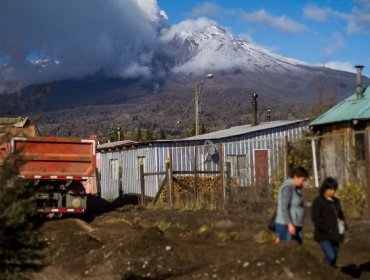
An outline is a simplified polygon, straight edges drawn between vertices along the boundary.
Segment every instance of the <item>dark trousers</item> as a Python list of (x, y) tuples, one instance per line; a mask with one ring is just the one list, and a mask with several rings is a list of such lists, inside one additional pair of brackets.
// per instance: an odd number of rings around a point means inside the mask
[(321, 248), (325, 255), (325, 257), (327, 261), (330, 266), (335, 266), (337, 258), (338, 253), (339, 245), (338, 243), (330, 240), (325, 240), (320, 242), (319, 243)]

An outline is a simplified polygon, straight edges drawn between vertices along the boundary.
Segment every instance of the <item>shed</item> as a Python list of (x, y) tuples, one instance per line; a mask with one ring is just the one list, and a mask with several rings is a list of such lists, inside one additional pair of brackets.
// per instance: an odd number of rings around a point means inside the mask
[(356, 66), (358, 70), (355, 93), (350, 96), (326, 112), (310, 123), (311, 128), (318, 134), (317, 142), (319, 155), (318, 162), (320, 177), (331, 176), (336, 177), (339, 181), (341, 186), (359, 184), (368, 188), (369, 198), (370, 200), (369, 146), (370, 136), (370, 87), (363, 87), (361, 83), (361, 72), (362, 66)]
[(37, 134), (37, 127), (35, 123), (31, 121), (28, 117), (16, 116), (0, 116), (0, 137), (5, 134), (8, 133), (18, 136), (36, 136)]
[[(171, 156), (173, 170), (186, 172), (194, 170), (205, 171), (220, 171), (221, 165), (218, 159), (230, 160), (232, 164), (232, 176), (237, 180), (239, 185), (244, 187), (259, 184), (266, 184), (274, 174), (284, 168), (286, 137), (293, 140), (301, 137), (308, 127), (309, 120), (296, 120), (292, 121), (273, 121), (253, 126), (249, 125), (238, 126), (227, 129), (178, 140), (164, 140), (139, 143), (133, 143), (126, 145), (118, 145), (108, 148), (102, 145), (97, 146), (101, 154), (101, 194), (104, 199), (113, 200), (123, 194), (140, 194), (139, 161), (144, 161), (144, 173), (160, 173), (165, 171), (165, 160)], [(155, 196), (164, 177), (163, 173), (145, 177), (145, 194), (151, 197)], [(210, 157), (210, 149), (215, 150), (217, 156)]]

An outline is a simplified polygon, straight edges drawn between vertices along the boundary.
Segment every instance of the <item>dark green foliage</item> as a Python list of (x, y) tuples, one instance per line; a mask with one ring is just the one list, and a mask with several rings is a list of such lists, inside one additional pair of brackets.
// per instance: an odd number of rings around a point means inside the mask
[(161, 128), (159, 132), (159, 139), (163, 140), (167, 139), (166, 136), (166, 135), (165, 131)]
[(152, 129), (150, 128), (146, 130), (145, 136), (145, 140), (154, 140), (154, 133)]
[(119, 141), (124, 140), (124, 136), (123, 132), (122, 132), (120, 127), (118, 126), (112, 125), (114, 126), (110, 126), (108, 136), (108, 140), (111, 142)]
[(136, 135), (136, 139), (135, 140), (139, 142), (140, 142), (144, 139), (143, 138), (141, 127), (138, 127)]
[(19, 161), (17, 161), (18, 155), (12, 155), (6, 159), (0, 169), (0, 279), (26, 279), (25, 273), (35, 269), (40, 268), (42, 257), (42, 243), (37, 240), (35, 232), (35, 209), (33, 209), (32, 200), (34, 190), (33, 186), (29, 185), (22, 180), (18, 179)]

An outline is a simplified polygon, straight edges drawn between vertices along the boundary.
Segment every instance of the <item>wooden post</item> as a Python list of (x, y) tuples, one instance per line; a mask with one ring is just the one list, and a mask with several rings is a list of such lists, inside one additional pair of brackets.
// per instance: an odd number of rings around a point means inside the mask
[(220, 168), (221, 174), (220, 172), (221, 182), (221, 193), (220, 191), (221, 199), (221, 206), (222, 210), (225, 210), (225, 188), (224, 171), (225, 173), (224, 166), (224, 156), (223, 145), (221, 142), (219, 145), (219, 159), (221, 164)]
[(316, 145), (314, 137), (311, 141), (312, 149), (313, 168), (314, 174), (315, 187), (319, 188), (318, 171), (317, 166), (316, 149)]
[(141, 204), (143, 207), (146, 203), (145, 198), (145, 184), (144, 167), (144, 160), (142, 159), (140, 159), (140, 176), (141, 192)]
[(171, 167), (171, 163), (170, 159), (167, 159), (165, 163), (166, 163), (166, 172), (167, 184), (168, 202), (170, 207), (172, 207), (173, 202), (172, 185), (172, 176)]
[(284, 164), (285, 174), (285, 178), (288, 178), (289, 174), (289, 144), (288, 135), (285, 135), (284, 141), (285, 145), (285, 149)]
[(171, 206), (172, 208), (175, 202), (175, 193), (174, 189), (173, 174), (173, 158), (172, 149), (170, 146), (169, 151), (170, 168), (170, 173), (171, 189)]
[(197, 163), (198, 159), (198, 146), (194, 146), (194, 154), (195, 152), (194, 161), (194, 182), (195, 186), (194, 187), (195, 199), (197, 199), (198, 195), (198, 171), (197, 173), (198, 165)]
[(370, 218), (370, 135), (369, 137), (370, 131), (368, 130), (366, 130), (365, 137), (365, 150), (366, 156), (365, 154), (366, 164), (366, 171), (367, 177), (366, 175), (367, 195), (367, 202), (368, 214), (368, 218)]
[(228, 160), (226, 162), (226, 182), (227, 200), (230, 207), (232, 202), (232, 197), (231, 180), (231, 162), (232, 161)]

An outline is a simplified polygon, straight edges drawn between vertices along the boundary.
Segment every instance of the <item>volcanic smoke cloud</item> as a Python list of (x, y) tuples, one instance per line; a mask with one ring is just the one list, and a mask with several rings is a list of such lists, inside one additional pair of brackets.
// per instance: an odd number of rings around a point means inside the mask
[(102, 1), (92, 0), (39, 0), (35, 1), (23, 0), (1, 0), (0, 13), (0, 86), (11, 80), (21, 81), (21, 87), (31, 83), (45, 82), (69, 78), (81, 78), (99, 71), (107, 75), (129, 78), (141, 76), (148, 77), (152, 75), (151, 68), (153, 53), (158, 45), (160, 30), (166, 25), (167, 15), (158, 8), (157, 0), (106, 0)]

